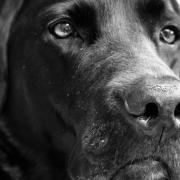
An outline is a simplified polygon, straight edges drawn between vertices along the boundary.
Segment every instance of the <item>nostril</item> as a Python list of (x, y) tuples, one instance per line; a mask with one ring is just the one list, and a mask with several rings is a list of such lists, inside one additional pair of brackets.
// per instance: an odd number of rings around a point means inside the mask
[(154, 103), (148, 103), (145, 108), (145, 111), (143, 115), (144, 117), (152, 119), (156, 118), (158, 115), (158, 106)]
[(180, 119), (180, 102), (176, 107), (174, 112), (174, 116), (179, 119)]

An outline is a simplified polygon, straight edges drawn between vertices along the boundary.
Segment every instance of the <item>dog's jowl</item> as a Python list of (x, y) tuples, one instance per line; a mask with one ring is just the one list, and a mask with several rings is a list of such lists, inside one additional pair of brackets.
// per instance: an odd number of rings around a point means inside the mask
[(0, 3), (0, 98), (1, 102), (0, 143), (0, 178), (14, 180), (162, 180), (180, 180), (180, 81), (179, 77), (180, 67), (180, 0), (35, 0), (5, 0)]

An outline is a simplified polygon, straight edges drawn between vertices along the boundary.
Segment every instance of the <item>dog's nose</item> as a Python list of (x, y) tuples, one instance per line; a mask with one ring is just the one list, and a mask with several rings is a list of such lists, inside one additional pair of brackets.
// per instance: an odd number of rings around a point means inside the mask
[(176, 132), (176, 130), (180, 129), (180, 83), (177, 81), (170, 80), (166, 82), (158, 83), (160, 82), (152, 80), (147, 82), (140, 82), (134, 85), (131, 89), (126, 95), (124, 99), (125, 108), (132, 118), (132, 123), (136, 128), (140, 128), (144, 133), (151, 136), (155, 136), (161, 132), (163, 128), (168, 136)]

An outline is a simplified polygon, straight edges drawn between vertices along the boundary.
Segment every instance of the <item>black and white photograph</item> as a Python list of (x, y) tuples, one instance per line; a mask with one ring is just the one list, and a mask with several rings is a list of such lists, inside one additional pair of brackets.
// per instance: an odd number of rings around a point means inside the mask
[(180, 180), (180, 0), (0, 0), (0, 180)]

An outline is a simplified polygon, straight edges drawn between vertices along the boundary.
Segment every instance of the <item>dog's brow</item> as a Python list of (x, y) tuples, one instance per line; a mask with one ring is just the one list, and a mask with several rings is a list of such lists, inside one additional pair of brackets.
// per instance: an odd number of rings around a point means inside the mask
[(41, 16), (43, 17), (44, 15), (46, 16), (50, 14), (53, 15), (55, 15), (65, 12), (66, 9), (72, 5), (72, 4), (70, 1), (65, 3), (64, 2), (60, 3), (56, 3), (48, 7), (44, 8), (40, 15)]
[(147, 0), (149, 1), (145, 1), (145, 8), (147, 12), (154, 16), (158, 16), (161, 15), (164, 10), (165, 6), (164, 2), (161, 0)]
[[(64, 13), (70, 10), (72, 11), (76, 11), (77, 9), (82, 11), (83, 9), (84, 11), (84, 12), (88, 10), (87, 14), (88, 12), (89, 14), (89, 10), (90, 12), (94, 6), (92, 2), (93, 1), (87, 0), (74, 0), (76, 1), (72, 1), (62, 2), (56, 3), (45, 9), (41, 14), (41, 16), (50, 14), (52, 15), (56, 15)], [(77, 13), (78, 15), (78, 12)]]
[(145, 11), (146, 16), (147, 14), (152, 16), (159, 17), (163, 12), (165, 8), (165, 4), (163, 0), (145, 0), (141, 1), (138, 2), (140, 2), (138, 8), (140, 12), (141, 10), (140, 14), (143, 10), (143, 15)]

